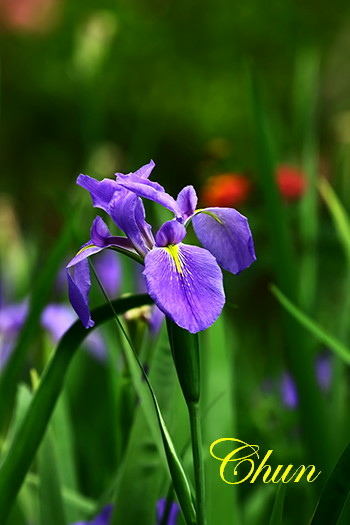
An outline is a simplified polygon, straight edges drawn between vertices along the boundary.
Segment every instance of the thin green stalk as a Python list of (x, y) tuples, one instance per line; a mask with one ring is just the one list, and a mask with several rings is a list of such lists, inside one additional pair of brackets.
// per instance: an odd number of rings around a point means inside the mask
[(204, 468), (202, 449), (202, 437), (199, 410), (199, 403), (187, 403), (189, 413), (191, 432), (192, 449), (195, 483), (196, 501), (197, 525), (206, 525), (205, 510), (204, 506), (205, 498)]

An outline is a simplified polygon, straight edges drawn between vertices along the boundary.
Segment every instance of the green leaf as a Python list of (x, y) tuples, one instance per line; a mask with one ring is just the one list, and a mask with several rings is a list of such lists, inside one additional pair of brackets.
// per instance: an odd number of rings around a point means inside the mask
[(283, 515), (284, 503), (286, 490), (286, 486), (281, 483), (277, 486), (277, 490), (273, 508), (270, 520), (269, 525), (283, 525)]
[[(122, 523), (127, 514), (129, 525), (155, 525), (156, 503), (160, 493), (162, 479), (168, 470), (166, 465), (162, 466), (159, 453), (148, 424), (144, 411), (140, 405), (135, 418), (123, 463), (119, 471), (115, 495), (116, 504), (113, 518), (116, 523)], [(171, 398), (176, 377), (170, 352), (168, 348), (162, 345), (157, 348), (150, 370), (150, 380), (157, 394), (158, 399), (162, 401), (161, 409), (163, 414), (167, 415), (171, 409)], [(130, 505), (130, 501), (137, 501), (137, 505)], [(140, 483), (135, 483), (136, 478), (143, 481)]]
[[(12, 505), (34, 458), (36, 452), (42, 440), (55, 405), (63, 387), (65, 377), (73, 356), (82, 342), (92, 330), (114, 315), (108, 304), (93, 310), (92, 314), (95, 321), (95, 326), (87, 331), (79, 320), (63, 335), (51, 360), (46, 368), (29, 408), (0, 469), (0, 515), (5, 521)], [(152, 303), (152, 301), (148, 295), (133, 296), (119, 299), (113, 302), (114, 309), (119, 315), (130, 309)]]
[[(160, 431), (166, 457), (175, 490), (183, 513), (187, 524), (192, 525), (196, 524), (196, 517), (195, 510), (192, 503), (192, 497), (190, 487), (187, 478), (177, 454), (160, 410), (157, 398), (147, 376), (144, 371), (138, 356), (131, 343), (128, 338), (129, 345), (125, 345), (125, 350), (124, 354), (136, 389), (139, 396), (142, 401), (142, 405), (150, 427), (153, 432), (155, 431), (154, 418), (154, 408), (156, 414), (158, 425)], [(112, 518), (112, 525), (116, 523), (114, 516)], [(141, 380), (140, 371), (142, 372), (144, 381)], [(157, 436), (155, 436), (157, 443)]]
[(348, 215), (333, 189), (326, 179), (322, 178), (319, 184), (319, 190), (328, 207), (333, 219), (333, 221), (337, 231), (339, 239), (343, 247), (343, 248), (349, 264), (350, 262), (350, 223)]
[(43, 440), (38, 452), (38, 472), (40, 480), (39, 491), (39, 524), (42, 525), (65, 525), (66, 523), (63, 500), (61, 492), (61, 481), (59, 477), (58, 463), (54, 447), (54, 436), (52, 431), (52, 427), (50, 427)]
[(315, 322), (313, 321), (292, 303), (285, 296), (276, 286), (272, 285), (271, 287), (271, 291), (286, 310), (320, 342), (326, 345), (339, 357), (348, 364), (350, 363), (350, 350), (338, 340), (329, 334)]
[(350, 478), (349, 474), (350, 470), (350, 443), (349, 443), (335, 466), (323, 490), (310, 525), (328, 525), (337, 523), (342, 511), (350, 492)]
[(38, 327), (41, 313), (49, 297), (51, 290), (51, 286), (56, 276), (64, 254), (68, 251), (69, 243), (71, 239), (75, 221), (68, 221), (66, 227), (42, 268), (38, 273), (39, 277), (36, 283), (30, 302), (30, 310), (28, 316), (14, 348), (4, 370), (0, 374), (0, 430), (3, 426), (11, 405), (11, 401), (18, 376), (25, 360), (28, 346), (35, 335)]

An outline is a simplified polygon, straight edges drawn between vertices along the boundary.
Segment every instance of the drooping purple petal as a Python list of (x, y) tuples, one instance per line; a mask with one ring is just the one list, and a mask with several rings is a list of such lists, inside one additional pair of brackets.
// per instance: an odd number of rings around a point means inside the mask
[(67, 266), (68, 291), (69, 299), (71, 304), (85, 327), (85, 328), (89, 328), (93, 326), (94, 322), (91, 318), (89, 307), (88, 297), (91, 286), (90, 273), (88, 261), (86, 259), (82, 259), (77, 263), (72, 266)]
[(281, 394), (283, 403), (287, 408), (291, 409), (295, 409), (298, 405), (298, 394), (295, 382), (292, 376), (287, 372), (282, 375), (280, 389), (281, 387)]
[(156, 235), (156, 245), (159, 247), (164, 247), (170, 244), (174, 245), (178, 244), (183, 240), (186, 235), (186, 229), (183, 224), (180, 223), (176, 220), (172, 220), (166, 222), (161, 226)]
[(155, 247), (146, 255), (144, 275), (148, 292), (159, 308), (179, 326), (193, 333), (204, 330), (213, 324), (220, 314), (225, 301), (221, 271), (214, 257), (206, 250), (199, 247), (179, 244), (174, 246), (162, 247)]
[(138, 176), (134, 174), (127, 176), (119, 176), (117, 180), (118, 184), (123, 187), (141, 197), (149, 199), (163, 206), (173, 212), (178, 218), (182, 218), (182, 213), (180, 208), (174, 198), (167, 194), (161, 185)]
[(94, 323), (91, 318), (88, 303), (88, 297), (91, 285), (90, 276), (89, 265), (86, 259), (90, 256), (96, 254), (109, 247), (119, 247), (130, 251), (135, 252), (128, 238), (111, 236), (109, 231), (103, 220), (99, 217), (96, 217), (91, 228), (91, 235), (94, 241), (101, 245), (97, 247), (91, 240), (82, 246), (75, 257), (68, 263), (67, 267), (68, 291), (70, 301), (74, 309), (86, 328), (92, 327)]
[(112, 514), (113, 506), (111, 505), (107, 505), (102, 511), (100, 514), (90, 521), (82, 521), (76, 522), (71, 525), (109, 525)]
[(141, 256), (145, 256), (148, 251), (152, 248), (154, 241), (150, 225), (145, 221), (145, 213), (142, 201), (134, 194), (123, 189), (124, 195), (122, 199), (118, 198), (111, 201), (109, 208), (109, 212), (112, 218), (120, 229), (123, 231), (131, 242), (134, 248)]
[(116, 191), (117, 192), (121, 190), (115, 180), (105, 178), (101, 182), (89, 176), (81, 174), (77, 179), (77, 184), (89, 191), (92, 199), (93, 205), (95, 207), (101, 208), (108, 213), (109, 204), (113, 197)]
[[(166, 525), (176, 525), (177, 521), (177, 519), (180, 509), (179, 505), (175, 502), (172, 502), (170, 508), (168, 516), (169, 516), (167, 522), (166, 520)], [(166, 505), (167, 501), (166, 499), (162, 499), (157, 502), (157, 525), (161, 523), (164, 516), (164, 512), (166, 511)]]
[(202, 245), (212, 253), (223, 268), (235, 274), (237, 274), (249, 266), (256, 260), (252, 236), (247, 219), (237, 211), (231, 208), (225, 208), (213, 207), (196, 212), (192, 219), (194, 229), (196, 234)]
[(195, 211), (197, 205), (198, 199), (196, 192), (193, 186), (190, 185), (183, 188), (179, 193), (176, 201), (182, 213), (183, 219), (185, 220), (189, 217), (193, 215)]

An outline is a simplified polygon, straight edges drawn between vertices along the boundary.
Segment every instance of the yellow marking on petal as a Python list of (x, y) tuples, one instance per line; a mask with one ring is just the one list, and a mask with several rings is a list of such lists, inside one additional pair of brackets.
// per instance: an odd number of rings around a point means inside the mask
[(171, 257), (172, 257), (176, 267), (178, 273), (182, 274), (182, 270), (181, 263), (179, 255), (179, 249), (178, 245), (169, 245), (164, 248), (169, 252), (169, 253)]
[(219, 224), (224, 225), (224, 223), (215, 213), (208, 211), (205, 209), (197, 209), (196, 211), (195, 209), (195, 214), (199, 213), (203, 213), (211, 217), (219, 223)]
[(90, 244), (82, 248), (77, 252), (76, 256), (80, 254), (86, 250), (91, 248), (95, 248), (97, 246), (93, 244)]

